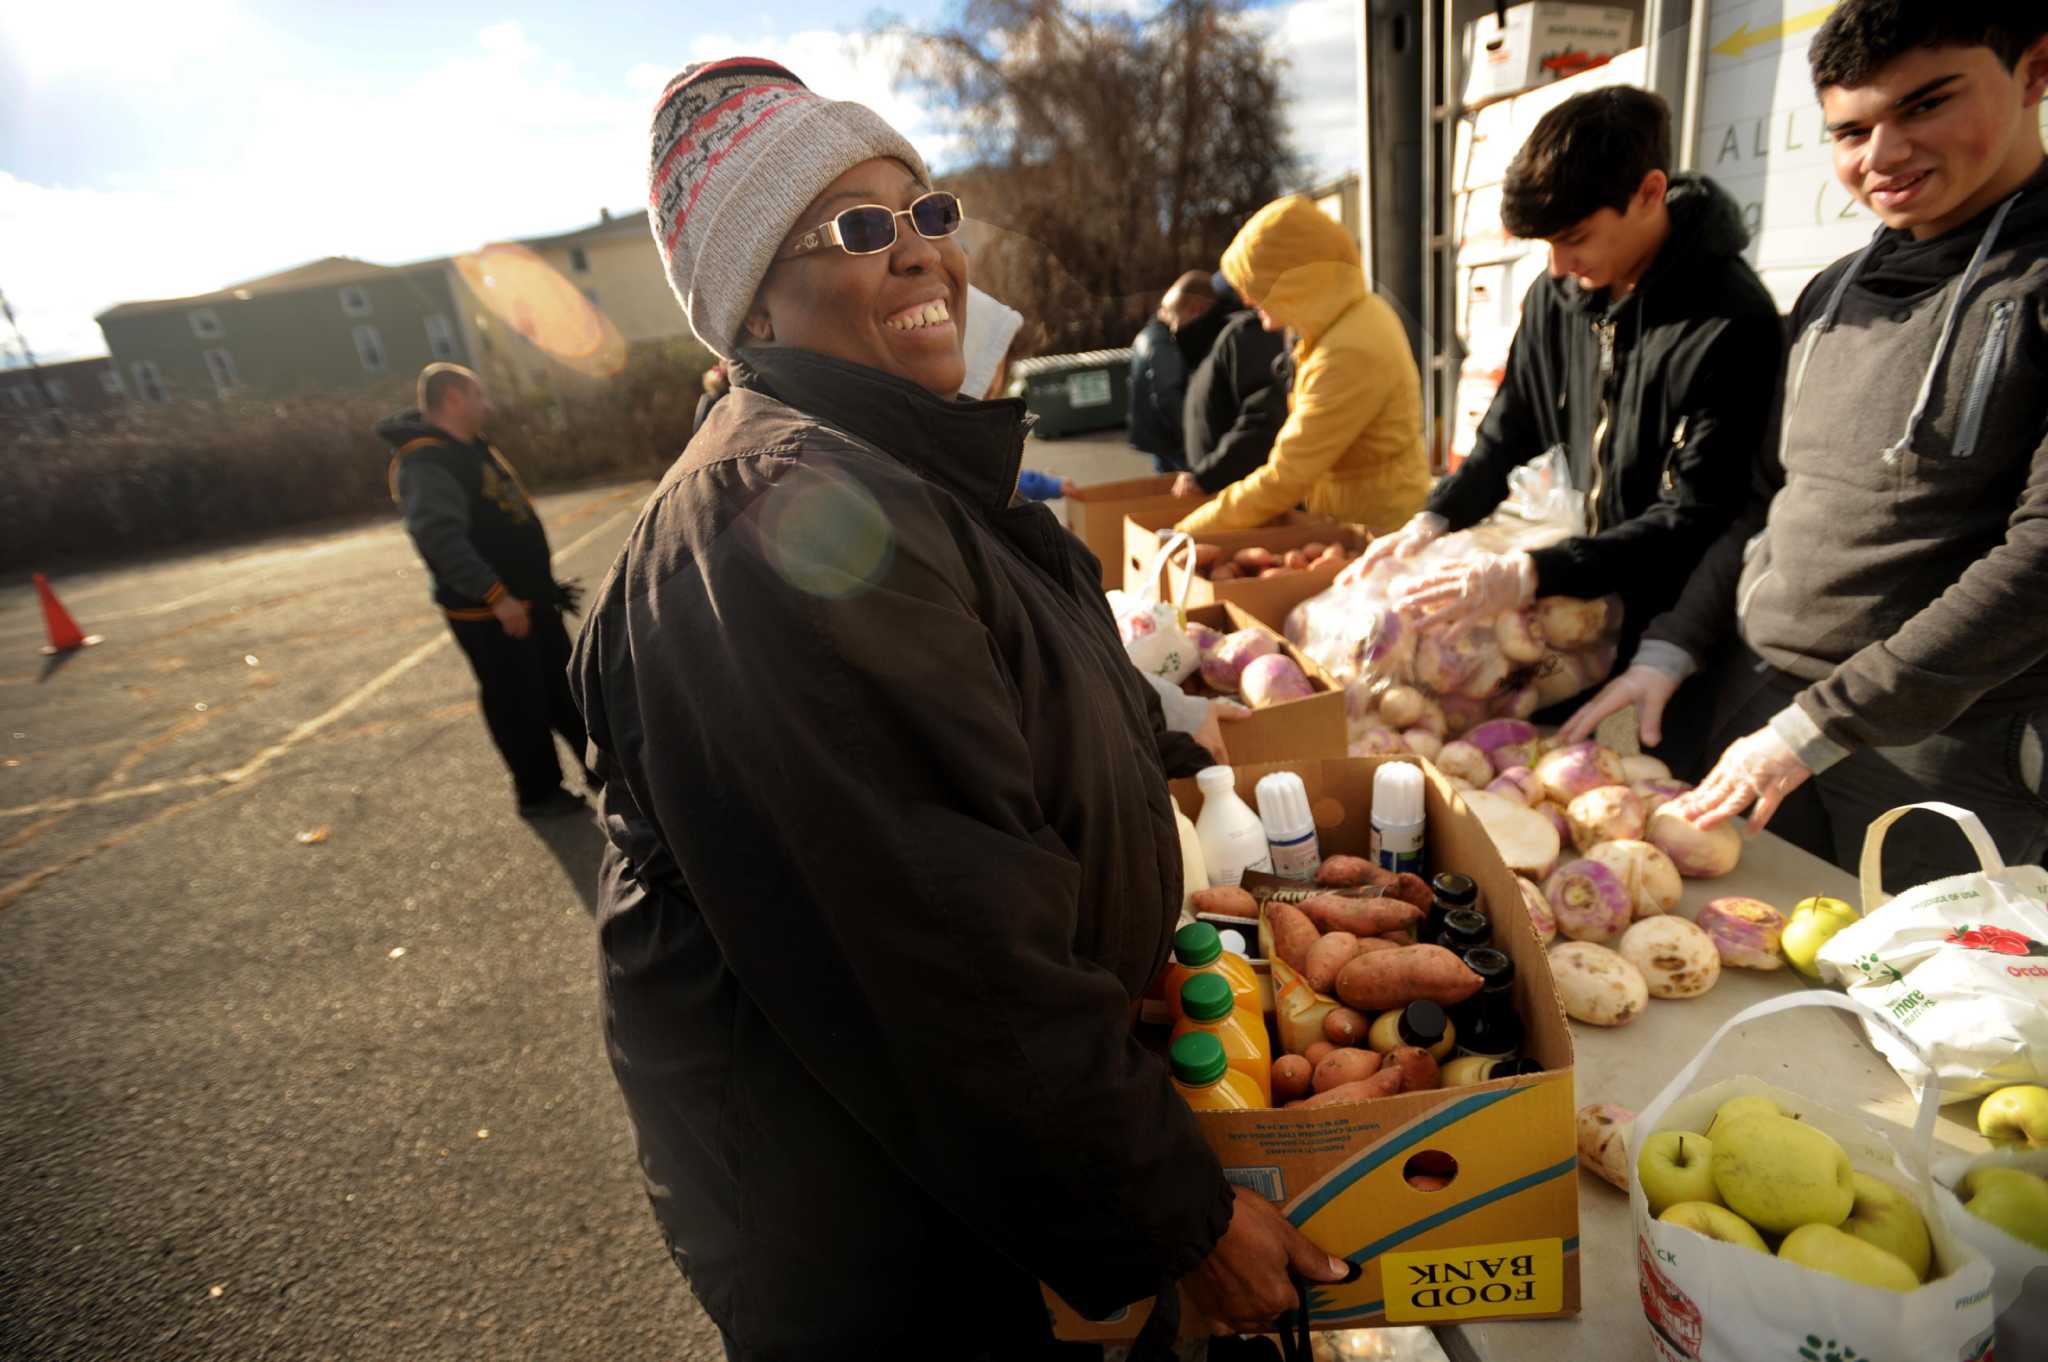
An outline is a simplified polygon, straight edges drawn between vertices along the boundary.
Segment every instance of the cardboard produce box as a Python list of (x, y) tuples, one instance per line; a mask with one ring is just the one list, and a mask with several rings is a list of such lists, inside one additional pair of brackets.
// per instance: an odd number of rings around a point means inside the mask
[(1580, 73), (1602, 64), (1630, 48), (1636, 18), (1632, 9), (1537, 0), (1507, 8), (1504, 23), (1491, 11), (1466, 25), (1463, 50), (1466, 78), (1462, 104), (1472, 108)]
[(1170, 474), (1080, 487), (1066, 497), (1066, 526), (1100, 561), (1104, 590), (1123, 584), (1123, 573), (1119, 565), (1123, 548), (1123, 521), (1127, 514), (1170, 513), (1165, 523), (1170, 524), (1202, 505), (1208, 497), (1178, 498), (1170, 495), (1175, 476)]
[[(1212, 582), (1197, 575), (1187, 585), (1186, 605), (1190, 608), (1221, 602), (1235, 603), (1256, 620), (1278, 631), (1283, 629), (1287, 613), (1298, 603), (1327, 589), (1341, 569), (1333, 564), (1272, 578), (1249, 578)], [(1230, 553), (1247, 547), (1261, 547), (1280, 552), (1314, 542), (1341, 542), (1354, 552), (1362, 550), (1370, 537), (1362, 528), (1291, 513), (1282, 522), (1250, 530), (1207, 532), (1198, 537), (1200, 542), (1217, 544)], [(1124, 523), (1121, 577), (1124, 590), (1134, 592), (1145, 585), (1146, 570), (1156, 561), (1161, 544), (1156, 531), (1172, 526), (1186, 511), (1128, 513)], [(1186, 568), (1174, 564), (1160, 570), (1161, 600), (1178, 600)]]
[[(1329, 1329), (1567, 1316), (1581, 1309), (1572, 1041), (1544, 952), (1528, 921), (1520, 892), (1483, 828), (1436, 770), (1412, 758), (1346, 759), (1236, 767), (1239, 793), (1249, 798), (1260, 776), (1292, 770), (1306, 782), (1324, 854), (1367, 852), (1372, 775), (1384, 761), (1411, 760), (1426, 771), (1427, 874), (1456, 869), (1475, 878), (1494, 926), (1494, 943), (1515, 960), (1516, 1004), (1527, 1033), (1523, 1052), (1545, 1065), (1542, 1073), (1330, 1107), (1196, 1113), (1196, 1118), (1231, 1181), (1267, 1196), (1317, 1245), (1364, 1268), (1356, 1283), (1311, 1289), (1311, 1327)], [(1141, 1301), (1102, 1321), (1085, 1320), (1048, 1291), (1058, 1333), (1062, 1338), (1112, 1341), (1134, 1337), (1152, 1305)], [(1190, 818), (1199, 814), (1200, 790), (1189, 780), (1173, 783), (1173, 795)], [(1183, 1334), (1199, 1337), (1207, 1325), (1184, 1297)], [(1426, 1174), (1450, 1180), (1431, 1191), (1410, 1183)]]
[[(1256, 619), (1234, 602), (1218, 602), (1188, 610), (1188, 621), (1203, 624), (1226, 634), (1253, 627), (1273, 635), (1281, 651), (1300, 665), (1317, 692), (1310, 696), (1253, 711), (1249, 717), (1224, 723), (1221, 731), (1233, 764), (1249, 765), (1344, 756), (1347, 745), (1344, 688), (1279, 634), (1279, 630)], [(1204, 694), (1211, 693), (1196, 680), (1190, 682)]]

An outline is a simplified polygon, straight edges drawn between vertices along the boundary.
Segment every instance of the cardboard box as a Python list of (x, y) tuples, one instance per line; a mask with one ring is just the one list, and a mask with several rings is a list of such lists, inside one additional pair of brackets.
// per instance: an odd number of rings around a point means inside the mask
[(1204, 624), (1226, 634), (1253, 627), (1273, 635), (1282, 652), (1300, 665), (1317, 692), (1312, 696), (1253, 711), (1251, 716), (1224, 724), (1223, 734), (1233, 765), (1255, 765), (1296, 760), (1317, 760), (1344, 756), (1348, 744), (1343, 687), (1281, 636), (1277, 628), (1256, 619), (1236, 603), (1226, 601), (1189, 609), (1188, 621)]
[(1170, 474), (1080, 487), (1066, 497), (1066, 528), (1100, 560), (1104, 590), (1123, 585), (1123, 573), (1119, 565), (1123, 549), (1123, 521), (1128, 514), (1171, 512), (1165, 523), (1169, 524), (1202, 505), (1209, 498), (1175, 498), (1169, 493), (1175, 477)]
[[(1283, 631), (1287, 613), (1299, 602), (1328, 588), (1341, 569), (1333, 564), (1272, 578), (1249, 578), (1212, 582), (1197, 575), (1187, 582), (1186, 605), (1190, 608), (1225, 601), (1237, 604), (1255, 619), (1277, 631)], [(1203, 533), (1200, 542), (1217, 544), (1229, 552), (1256, 546), (1280, 552), (1314, 542), (1342, 542), (1354, 550), (1362, 550), (1369, 537), (1361, 527), (1344, 525), (1294, 513), (1279, 523), (1251, 530)], [(1121, 571), (1124, 590), (1136, 591), (1145, 585), (1146, 572), (1156, 560), (1161, 544), (1156, 531), (1170, 527), (1184, 512), (1138, 512), (1125, 516)], [(1177, 600), (1187, 571), (1171, 565), (1160, 570), (1161, 599)]]
[[(1487, 835), (1440, 774), (1426, 770), (1427, 872), (1456, 869), (1477, 879), (1496, 939), (1516, 964), (1516, 1002), (1527, 1032), (1524, 1052), (1546, 1065), (1543, 1073), (1325, 1108), (1199, 1113), (1195, 1116), (1230, 1180), (1267, 1196), (1318, 1245), (1365, 1268), (1357, 1283), (1311, 1291), (1311, 1328), (1330, 1329), (1566, 1316), (1581, 1308), (1572, 1040), (1542, 947), (1529, 924), (1518, 888)], [(1261, 776), (1282, 769), (1300, 774), (1308, 788), (1324, 853), (1366, 853), (1373, 772), (1386, 760), (1349, 758), (1236, 769), (1239, 792), (1248, 797)], [(1059, 1336), (1108, 1341), (1133, 1338), (1151, 1307), (1138, 1302), (1105, 1321), (1086, 1321), (1048, 1291)], [(1446, 1156), (1456, 1167), (1447, 1186), (1426, 1192), (1410, 1184), (1404, 1171), (1412, 1166), (1443, 1169)], [(1172, 791), (1186, 814), (1198, 814), (1201, 796), (1193, 781), (1178, 781)], [(1184, 1298), (1183, 1334), (1199, 1337), (1208, 1327)]]
[(1464, 41), (1465, 82), (1463, 104), (1470, 109), (1580, 73), (1606, 62), (1630, 47), (1636, 17), (1631, 9), (1536, 0), (1507, 9), (1505, 25), (1490, 11), (1466, 26)]

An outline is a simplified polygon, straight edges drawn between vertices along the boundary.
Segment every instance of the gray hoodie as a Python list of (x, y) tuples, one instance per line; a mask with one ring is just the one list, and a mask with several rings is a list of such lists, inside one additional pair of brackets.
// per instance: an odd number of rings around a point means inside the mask
[(1863, 251), (1828, 268), (1808, 286), (1795, 308), (1778, 459), (1763, 461), (1768, 520), (1751, 515), (1715, 546), (1675, 608), (1651, 624), (1639, 660), (1680, 672), (1707, 656), (1731, 620), (1766, 663), (1810, 683), (1772, 724), (1813, 770), (1823, 769), (1856, 747), (1904, 746), (1941, 732), (1970, 710), (1990, 714), (2048, 710), (2048, 167), (2018, 192), (1975, 221), (1927, 242), (1882, 229)]

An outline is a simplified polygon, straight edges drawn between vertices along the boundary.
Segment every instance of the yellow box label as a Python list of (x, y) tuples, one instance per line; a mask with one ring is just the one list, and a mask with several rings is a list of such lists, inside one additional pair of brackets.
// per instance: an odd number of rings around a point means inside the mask
[(1563, 1241), (1558, 1237), (1413, 1252), (1387, 1252), (1379, 1260), (1387, 1322), (1405, 1324), (1522, 1314), (1551, 1314), (1563, 1308)]

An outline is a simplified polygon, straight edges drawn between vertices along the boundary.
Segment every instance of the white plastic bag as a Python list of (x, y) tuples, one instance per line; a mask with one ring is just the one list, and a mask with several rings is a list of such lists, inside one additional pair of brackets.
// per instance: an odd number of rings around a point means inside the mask
[(2048, 1178), (2048, 1148), (2028, 1150), (2012, 1149), (1971, 1156), (1955, 1154), (1935, 1160), (1936, 1201), (1950, 1232), (1976, 1249), (1993, 1267), (1993, 1297), (1997, 1331), (1997, 1358), (2048, 1358), (2048, 1252), (2031, 1246), (1969, 1212), (1951, 1189), (1977, 1167), (2013, 1167)]
[[(1200, 666), (1199, 650), (1185, 628), (1185, 599), (1193, 578), (1194, 541), (1191, 536), (1176, 533), (1164, 543), (1144, 579), (1148, 585), (1136, 592), (1113, 590), (1106, 593), (1120, 634), (1133, 664), (1142, 672), (1177, 685)], [(1158, 597), (1161, 570), (1174, 554), (1186, 551), (1189, 571), (1180, 574), (1181, 584), (1177, 599), (1169, 604)]]
[(1686, 1092), (1722, 1038), (1739, 1025), (1794, 1009), (1829, 1007), (1862, 1015), (1856, 1004), (1833, 993), (1808, 990), (1758, 1003), (1730, 1018), (1636, 1119), (1629, 1141), (1629, 1167), (1635, 1168), (1648, 1135), (1663, 1128), (1705, 1131), (1719, 1105), (1739, 1095), (1766, 1095), (1842, 1144), (1856, 1168), (1910, 1195), (1926, 1219), (1934, 1250), (1933, 1279), (1908, 1294), (1865, 1286), (1653, 1219), (1640, 1183), (1631, 1178), (1630, 1200), (1637, 1241), (1639, 1287), (1652, 1338), (1648, 1356), (1667, 1362), (1972, 1362), (1989, 1357), (1992, 1339), (1991, 1267), (1975, 1250), (1952, 1234), (1939, 1213), (1929, 1163), (1938, 1104), (1924, 1099), (1910, 1139), (1894, 1139), (1883, 1126), (1819, 1106), (1797, 1093), (1745, 1076)]
[[(1864, 918), (1842, 929), (1822, 947), (1817, 958), (1823, 979), (1843, 986), (1872, 1011), (1884, 1015), (1928, 1057), (1943, 1104), (1979, 1096), (2011, 1084), (2048, 1081), (2048, 871), (2036, 865), (2007, 867), (1977, 816), (1952, 804), (1928, 803), (1893, 808), (1867, 829), (1860, 870)], [(1979, 857), (1982, 869), (1920, 885), (1885, 902), (1882, 884), (1882, 849), (1886, 833), (1897, 820), (1915, 808), (1936, 812), (1959, 823)], [(1917, 1094), (1931, 1072), (1890, 1027), (1869, 1026), (1870, 1039)]]

